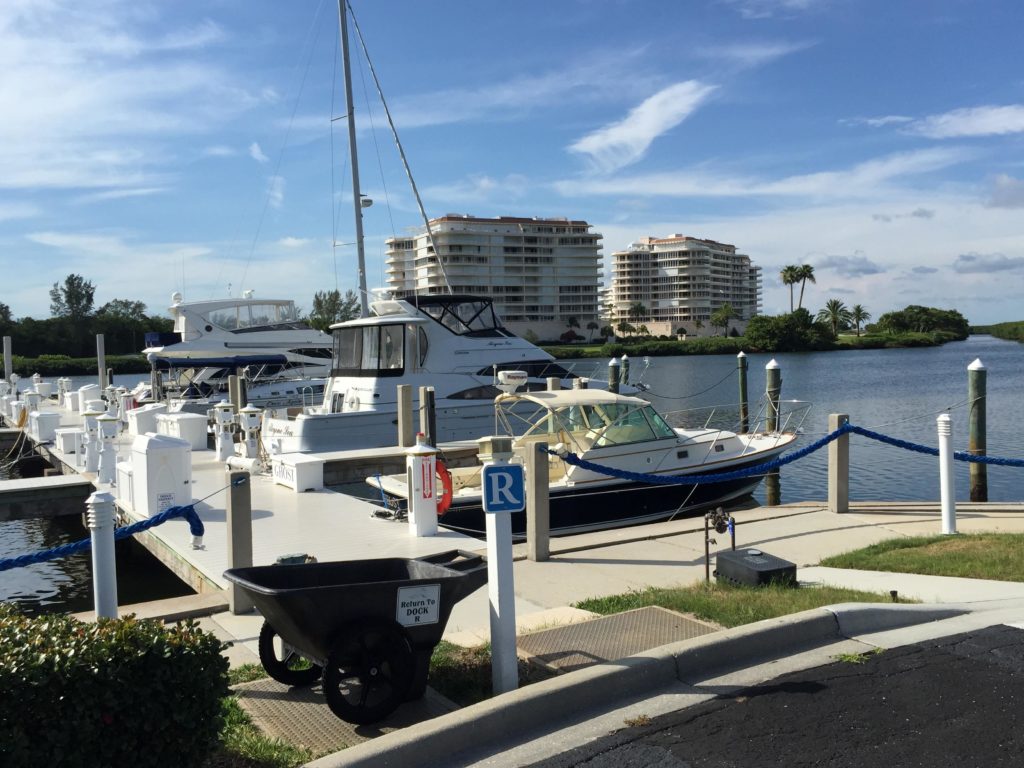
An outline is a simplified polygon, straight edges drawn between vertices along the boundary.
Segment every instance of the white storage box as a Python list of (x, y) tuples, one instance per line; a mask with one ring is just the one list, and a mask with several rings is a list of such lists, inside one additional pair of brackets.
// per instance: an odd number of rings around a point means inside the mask
[(317, 457), (296, 453), (275, 455), (272, 464), (272, 470), (275, 483), (289, 487), (298, 492), (323, 489), (323, 460)]
[(25, 403), (20, 400), (12, 400), (9, 404), (9, 414), (11, 419), (10, 426), (16, 427), (18, 426), (23, 413), (25, 410)]
[(207, 416), (191, 413), (174, 413), (170, 414), (164, 413), (156, 417), (158, 433), (185, 440), (190, 444), (193, 450), (206, 450), (208, 446)]
[(46, 399), (50, 398), (53, 392), (53, 386), (52, 382), (45, 382), (41, 381), (34, 384), (34, 389), (42, 398)]
[(65, 392), (63, 404), (66, 410), (77, 412), (79, 411), (79, 395), (78, 391), (70, 391), (66, 393)]
[(65, 454), (75, 454), (80, 452), (84, 434), (84, 430), (79, 428), (66, 427), (56, 429), (54, 439), (57, 450)]
[(56, 432), (61, 420), (61, 415), (57, 413), (45, 411), (33, 411), (30, 415), (30, 434), (35, 437), (38, 442), (53, 442), (56, 436)]
[(88, 409), (89, 401), (94, 400), (101, 399), (100, 387), (96, 384), (90, 384), (80, 387), (77, 391), (78, 396), (77, 403), (77, 410), (81, 413)]
[(191, 447), (187, 441), (164, 435), (148, 434), (135, 437), (132, 446), (132, 495), (134, 512), (152, 517), (170, 507), (188, 504), (192, 502), (191, 483)]
[(131, 435), (137, 436), (157, 432), (157, 415), (166, 413), (167, 405), (163, 403), (150, 403), (128, 411), (128, 430)]

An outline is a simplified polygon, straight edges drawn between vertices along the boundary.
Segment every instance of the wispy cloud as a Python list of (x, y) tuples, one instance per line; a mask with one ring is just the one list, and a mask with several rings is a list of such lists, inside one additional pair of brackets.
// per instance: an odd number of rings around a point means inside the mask
[(913, 122), (914, 118), (908, 116), (896, 115), (867, 118), (863, 117), (853, 118), (846, 118), (839, 120), (840, 124), (849, 125), (866, 125), (870, 127), (882, 127), (890, 125), (898, 125)]
[(763, 66), (775, 60), (791, 54), (815, 46), (814, 42), (755, 42), (751, 43), (738, 43), (704, 47), (694, 51), (698, 56), (720, 62), (726, 62), (741, 68), (750, 68)]
[(270, 160), (263, 152), (260, 146), (257, 142), (253, 142), (248, 149), (250, 157), (260, 163), (266, 163)]
[(230, 146), (222, 145), (214, 145), (205, 148), (202, 152), (203, 156), (212, 157), (228, 157), (237, 155), (238, 151)]
[(909, 127), (912, 132), (931, 138), (941, 139), (948, 138), (992, 136), (1024, 132), (1024, 105), (1010, 105), (1006, 106), (986, 106), (958, 109), (942, 114), (930, 116), (915, 122)]
[(741, 16), (748, 19), (762, 19), (780, 16), (790, 16), (805, 12), (819, 6), (826, 5), (830, 0), (719, 0), (722, 2), (737, 9)]
[(1000, 174), (993, 180), (989, 199), (986, 205), (997, 208), (1024, 208), (1024, 181), (1015, 178), (1005, 174)]
[(816, 260), (814, 264), (815, 268), (826, 271), (833, 271), (845, 277), (860, 277), (882, 273), (885, 271), (881, 266), (862, 255), (845, 256), (833, 255)]
[(281, 238), (277, 241), (280, 246), (291, 249), (306, 247), (305, 246), (312, 242), (310, 238), (301, 238), (289, 236), (287, 237)]
[(568, 196), (580, 194), (651, 197), (748, 197), (779, 196), (829, 199), (880, 198), (889, 184), (943, 169), (962, 162), (972, 156), (971, 151), (952, 147), (939, 147), (909, 152), (891, 154), (869, 160), (844, 170), (827, 171), (784, 177), (776, 180), (715, 174), (704, 167), (654, 174), (560, 181), (554, 185), (559, 192)]
[(958, 255), (952, 266), (955, 271), (962, 274), (979, 273), (994, 273), (1020, 270), (1024, 270), (1024, 257), (1011, 257), (1001, 253), (983, 254), (970, 253)]
[(650, 145), (656, 138), (679, 125), (703, 103), (716, 87), (691, 80), (672, 85), (647, 98), (623, 119), (589, 134), (570, 145), (571, 151), (589, 156), (595, 168), (605, 173), (614, 171), (636, 162), (643, 157)]
[(282, 176), (278, 175), (269, 176), (267, 190), (267, 200), (269, 205), (276, 209), (281, 208), (284, 202), (286, 181)]
[(930, 209), (922, 208), (917, 208), (906, 214), (872, 214), (872, 220), (888, 223), (898, 219), (908, 218), (929, 219), (933, 219), (935, 215), (935, 211)]
[(918, 275), (925, 274), (933, 274), (939, 271), (937, 268), (926, 266), (916, 266), (911, 269), (911, 272)]
[(168, 187), (133, 187), (135, 188), (117, 189), (112, 189), (80, 196), (75, 199), (75, 202), (82, 203), (90, 203), (138, 197), (144, 197), (164, 193), (168, 191)]
[(12, 203), (0, 202), (0, 221), (4, 221), (36, 217), (40, 212), (37, 206), (23, 203)]

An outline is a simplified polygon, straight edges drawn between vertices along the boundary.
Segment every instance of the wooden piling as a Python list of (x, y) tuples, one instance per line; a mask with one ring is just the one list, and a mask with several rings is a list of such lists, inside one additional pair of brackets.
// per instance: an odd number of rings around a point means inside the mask
[(749, 430), (749, 415), (747, 385), (747, 359), (745, 353), (741, 351), (737, 356), (738, 375), (739, 385), (739, 402), (740, 434), (746, 434)]
[[(849, 511), (849, 434), (844, 434), (828, 444), (828, 508), (831, 513), (844, 513)], [(847, 414), (829, 414), (828, 428), (830, 433), (838, 429), (850, 420)]]
[(8, 336), (3, 336), (3, 354), (4, 376), (4, 381), (9, 381), (13, 371), (12, 360), (13, 362), (12, 351), (12, 337)]
[(429, 445), (436, 447), (437, 443), (436, 426), (435, 391), (433, 387), (421, 386), (419, 390), (420, 401), (419, 417), (420, 415), (420, 431), (425, 435), (425, 442)]
[(533, 561), (545, 561), (549, 559), (550, 552), (549, 468), (547, 451), (548, 445), (544, 442), (528, 444), (525, 457), (527, 533), (527, 558)]
[[(227, 561), (229, 569), (253, 566), (251, 491), (249, 482), (250, 476), (248, 472), (228, 470), (227, 474), (229, 482), (226, 511), (227, 539)], [(248, 613), (255, 607), (247, 594), (236, 584), (232, 582), (228, 589), (229, 608), (232, 614)]]
[(105, 342), (103, 334), (96, 334), (96, 340), (98, 375), (98, 379), (99, 387), (101, 391), (105, 390), (108, 385), (105, 355)]
[[(987, 382), (987, 370), (980, 359), (976, 359), (968, 367), (968, 387), (969, 435), (968, 452), (973, 455), (980, 456), (986, 455), (987, 445), (986, 412)], [(969, 466), (970, 490), (970, 502), (988, 502), (987, 481), (987, 468), (985, 464), (971, 462)]]
[(412, 415), (412, 388), (410, 384), (397, 385), (398, 433), (398, 446), (403, 447), (411, 447), (414, 443), (414, 429)]

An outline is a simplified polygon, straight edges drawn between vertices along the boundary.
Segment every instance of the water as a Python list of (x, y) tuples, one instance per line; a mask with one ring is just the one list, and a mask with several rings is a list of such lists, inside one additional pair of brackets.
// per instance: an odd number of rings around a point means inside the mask
[[(827, 432), (828, 413), (846, 413), (854, 423), (901, 439), (936, 447), (936, 415), (948, 409), (953, 419), (954, 448), (964, 451), (967, 442), (966, 367), (977, 357), (987, 366), (988, 454), (1016, 458), (1024, 457), (1021, 408), (1024, 379), (1024, 345), (982, 336), (934, 348), (773, 355), (783, 369), (783, 399), (805, 400), (812, 404), (799, 445), (806, 445)], [(892, 447), (855, 435), (850, 438), (851, 483), (850, 498), (856, 500), (934, 500), (938, 498), (938, 459)], [(650, 398), (661, 411), (669, 411), (724, 404), (735, 413), (738, 390), (734, 355), (654, 358), (644, 380), (650, 385)], [(16, 600), (31, 610), (78, 611), (92, 608), (89, 556), (85, 554), (46, 564), (0, 573), (0, 600)], [(187, 593), (188, 589), (133, 542), (120, 542), (118, 552), (119, 598), (122, 604)], [(86, 537), (77, 517), (62, 521), (29, 521), (0, 524), (0, 557), (16, 556)], [(827, 495), (827, 451), (823, 449), (781, 470), (781, 502), (824, 500)], [(1024, 501), (1024, 469), (988, 466), (989, 499), (995, 501)], [(748, 388), (752, 405), (764, 388), (764, 367), (772, 355), (749, 355)], [(967, 464), (956, 462), (957, 498), (967, 500), (969, 492)], [(130, 387), (145, 376), (117, 376), (115, 383)], [(74, 387), (94, 381), (95, 377), (74, 377)], [(580, 362), (583, 371), (594, 367), (594, 360)], [(765, 504), (763, 485), (754, 497)]]

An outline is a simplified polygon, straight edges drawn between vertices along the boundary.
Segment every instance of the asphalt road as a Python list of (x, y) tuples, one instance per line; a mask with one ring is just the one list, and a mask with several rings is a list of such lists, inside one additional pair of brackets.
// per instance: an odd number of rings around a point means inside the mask
[(754, 768), (776, 766), (799, 768), (806, 766), (902, 768), (944, 766), (970, 767), (1024, 766), (1024, 630), (1001, 625), (984, 630), (896, 648), (855, 661), (842, 661), (799, 672), (634, 726), (534, 765), (540, 768)]

